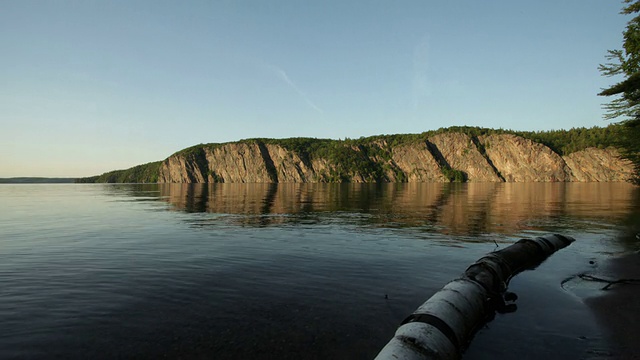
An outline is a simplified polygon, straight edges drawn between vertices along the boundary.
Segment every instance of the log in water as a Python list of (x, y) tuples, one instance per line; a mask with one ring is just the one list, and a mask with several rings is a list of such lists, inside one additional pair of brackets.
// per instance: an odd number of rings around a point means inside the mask
[(375, 358), (379, 360), (394, 359), (416, 360), (421, 359), (458, 359), (478, 329), (493, 318), (496, 312), (507, 312), (516, 310), (514, 304), (507, 305), (505, 301), (515, 300), (515, 294), (507, 292), (507, 286), (511, 278), (524, 270), (533, 269), (555, 252), (571, 244), (573, 238), (557, 234), (533, 239), (522, 239), (507, 248), (487, 254), (466, 269), (461, 278), (451, 281), (423, 304), (402, 323), (391, 340)]

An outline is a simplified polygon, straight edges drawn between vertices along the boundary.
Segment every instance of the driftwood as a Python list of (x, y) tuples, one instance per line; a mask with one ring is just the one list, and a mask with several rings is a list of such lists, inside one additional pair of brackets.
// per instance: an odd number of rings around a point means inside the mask
[(522, 271), (534, 268), (556, 251), (569, 245), (575, 239), (560, 235), (550, 235), (532, 239), (523, 239), (508, 247), (488, 254), (467, 268), (461, 278), (451, 281), (424, 303), (402, 323), (391, 340), (378, 354), (376, 360), (397, 359), (413, 360), (422, 359), (458, 359), (471, 340), (476, 331), (493, 318), (496, 312), (505, 312), (514, 311), (515, 304), (506, 305), (505, 301), (516, 300), (515, 294), (506, 291), (509, 280)]
[(605, 283), (608, 284), (604, 286), (599, 290), (609, 290), (613, 285), (620, 284), (640, 284), (640, 279), (629, 278), (615, 279), (613, 280), (607, 279), (584, 273), (574, 275), (569, 277), (561, 282), (561, 285), (564, 289), (564, 285), (568, 282), (576, 278), (579, 278), (586, 281), (591, 281), (596, 282)]

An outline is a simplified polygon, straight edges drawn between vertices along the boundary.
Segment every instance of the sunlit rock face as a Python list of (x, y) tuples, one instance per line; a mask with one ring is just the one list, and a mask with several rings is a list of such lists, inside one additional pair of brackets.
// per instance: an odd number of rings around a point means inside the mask
[(438, 163), (431, 152), (428, 148), (426, 143), (422, 142), (412, 145), (400, 146), (394, 149), (392, 159), (395, 164), (401, 169), (406, 176), (408, 182), (445, 182), (449, 180), (442, 174)]
[(209, 172), (208, 177), (208, 182), (249, 183), (262, 183), (275, 182), (275, 178), (272, 171), (268, 168), (268, 163), (263, 155), (264, 150), (257, 144), (244, 144), (229, 144), (213, 149), (206, 149), (206, 164), (205, 169)]
[(621, 159), (618, 151), (614, 148), (599, 149), (597, 148), (587, 148), (587, 149), (573, 153), (563, 157), (571, 171), (571, 181), (588, 182), (628, 181), (633, 174), (633, 165), (629, 160)]
[[(265, 147), (274, 166), (278, 182), (296, 183), (307, 182), (316, 182), (316, 175), (314, 169), (307, 166), (301, 158), (295, 152), (289, 151), (278, 145), (267, 144)], [(321, 164), (317, 163), (315, 167), (322, 168)]]
[(500, 175), (508, 182), (562, 182), (570, 180), (569, 170), (565, 162), (562, 157), (546, 146), (518, 136), (506, 134), (497, 135), (481, 136), (478, 138), (485, 150), (487, 156), (491, 161)]
[(174, 155), (164, 161), (159, 168), (159, 178), (158, 182), (163, 183), (204, 183), (207, 179), (198, 168), (197, 163), (192, 156)]
[[(268, 150), (258, 144), (236, 143), (238, 144), (227, 144), (214, 148), (204, 147), (194, 152), (174, 154), (164, 161), (160, 168), (159, 177), (159, 183), (207, 183), (216, 182), (239, 183), (261, 183), (278, 182), (274, 172), (275, 168), (272, 159), (269, 165), (269, 159), (264, 156), (269, 154)], [(281, 169), (286, 161), (279, 161)], [(287, 171), (288, 175), (293, 178), (293, 172)]]
[(357, 166), (349, 168), (334, 158), (316, 154), (312, 156), (301, 154), (278, 145), (256, 141), (196, 146), (172, 155), (161, 164), (158, 178), (160, 183), (303, 183), (336, 182), (447, 182), (451, 179), (444, 173), (454, 170), (463, 174), (467, 182), (567, 182), (626, 181), (633, 175), (633, 166), (629, 161), (621, 159), (618, 151), (613, 148), (601, 149), (589, 148), (562, 157), (547, 146), (515, 135), (504, 134), (474, 137), (461, 133), (445, 133), (429, 137), (425, 140), (391, 147), (385, 141), (377, 140), (362, 147), (344, 146), (368, 172)]
[(471, 137), (462, 133), (445, 133), (433, 136), (428, 139), (438, 150), (444, 161), (453, 169), (463, 171), (466, 175), (468, 182), (498, 182), (502, 181), (496, 172), (489, 163), (488, 159), (484, 157)]

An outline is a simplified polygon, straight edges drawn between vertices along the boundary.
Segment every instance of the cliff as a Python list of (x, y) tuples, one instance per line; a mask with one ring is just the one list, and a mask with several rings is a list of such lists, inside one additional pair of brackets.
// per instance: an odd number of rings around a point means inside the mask
[(613, 147), (624, 134), (622, 126), (613, 124), (603, 128), (596, 127), (540, 132), (524, 132), (473, 127), (451, 127), (415, 134), (378, 135), (365, 138), (338, 140), (307, 138), (269, 139), (250, 139), (221, 144), (201, 144), (179, 151), (163, 161), (145, 164), (88, 178), (76, 179), (77, 182), (244, 183), (410, 182), (580, 182), (627, 181), (637, 175), (630, 161), (621, 159), (619, 151)]
[(406, 145), (395, 148), (392, 152), (392, 161), (402, 172), (407, 182), (442, 182), (449, 181), (441, 171), (440, 166), (430, 150), (426, 142), (420, 142), (410, 145)]
[(571, 171), (561, 156), (546, 146), (518, 136), (507, 134), (502, 135), (479, 136), (479, 141), (484, 148), (487, 158), (491, 160), (496, 171), (506, 182), (563, 182), (569, 180)]
[(627, 181), (633, 174), (633, 165), (628, 161), (620, 159), (618, 151), (613, 148), (589, 148), (563, 156), (544, 144), (512, 134), (471, 135), (459, 132), (447, 132), (428, 136), (398, 140), (392, 136), (342, 141), (307, 139), (256, 139), (224, 144), (199, 145), (174, 154), (160, 164), (158, 171), (158, 183), (269, 183), (366, 182), (441, 182), (458, 181), (481, 182), (510, 182)]
[(441, 157), (441, 161), (446, 166), (463, 172), (469, 182), (498, 182), (503, 181), (491, 162), (480, 150), (478, 146), (479, 139), (462, 133), (449, 133), (436, 135), (428, 138), (428, 140), (432, 145), (437, 155)]
[(587, 149), (569, 154), (563, 158), (567, 165), (571, 170), (571, 181), (592, 182), (626, 181), (632, 178), (634, 168), (632, 162), (625, 159), (621, 159), (618, 151), (613, 148), (600, 149), (594, 148), (587, 148)]

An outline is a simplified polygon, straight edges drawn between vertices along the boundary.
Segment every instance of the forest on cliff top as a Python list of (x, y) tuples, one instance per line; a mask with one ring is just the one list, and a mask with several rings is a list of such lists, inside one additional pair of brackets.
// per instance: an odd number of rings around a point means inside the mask
[[(250, 143), (258, 141), (268, 144), (279, 145), (288, 150), (297, 153), (303, 161), (307, 162), (316, 157), (329, 159), (340, 166), (344, 172), (354, 172), (369, 173), (371, 169), (366, 169), (368, 162), (360, 158), (366, 156), (378, 156), (382, 158), (387, 158), (394, 147), (426, 141), (429, 137), (444, 133), (462, 133), (472, 136), (480, 136), (498, 134), (513, 134), (543, 144), (562, 156), (591, 147), (604, 148), (612, 146), (619, 147), (619, 140), (624, 129), (622, 125), (612, 124), (606, 127), (574, 128), (569, 130), (533, 131), (521, 131), (463, 126), (450, 127), (414, 134), (377, 135), (355, 139), (323, 139), (302, 137), (281, 139), (257, 138), (240, 140), (232, 143)], [(111, 171), (98, 176), (77, 179), (76, 182), (87, 183), (150, 183), (157, 182), (159, 169), (162, 161), (158, 161), (132, 167), (128, 169)], [(177, 152), (178, 155), (186, 155), (200, 152), (205, 148), (215, 148), (229, 143), (213, 143), (196, 145)], [(362, 151), (349, 151), (354, 147), (359, 147)], [(385, 143), (384, 147), (370, 145)]]

